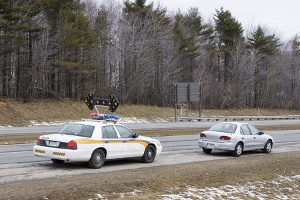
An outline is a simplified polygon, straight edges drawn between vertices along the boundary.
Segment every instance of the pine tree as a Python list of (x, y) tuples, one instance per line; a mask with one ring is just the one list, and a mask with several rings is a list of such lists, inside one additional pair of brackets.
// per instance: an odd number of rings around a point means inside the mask
[(92, 58), (93, 53), (95, 49), (96, 41), (94, 33), (89, 29), (89, 23), (88, 18), (84, 16), (81, 12), (74, 12), (68, 9), (64, 14), (64, 26), (59, 27), (58, 38), (58, 44), (63, 50), (63, 56), (58, 62), (61, 66), (65, 67), (68, 71), (67, 80), (68, 96), (80, 100), (83, 96), (83, 87), (82, 83), (85, 78), (85, 74), (94, 73), (95, 62)]
[(200, 55), (200, 48), (204, 46), (202, 40), (211, 40), (213, 37), (213, 30), (207, 25), (203, 22), (202, 16), (201, 17), (197, 8), (191, 8), (187, 14), (183, 16), (179, 11), (176, 15), (175, 18), (173, 31), (175, 36), (174, 39), (177, 45), (178, 51), (180, 57), (180, 61), (182, 69), (181, 74), (182, 72), (182, 81), (193, 82), (193, 77), (195, 65), (195, 61)]
[(257, 55), (259, 60), (260, 61), (256, 63), (262, 63), (260, 64), (256, 64), (254, 70), (254, 105), (255, 107), (259, 107), (259, 100), (262, 98), (263, 92), (261, 92), (265, 89), (266, 85), (267, 78), (268, 72), (268, 62), (267, 58), (276, 53), (281, 45), (278, 38), (275, 37), (275, 34), (269, 34), (271, 35), (266, 34), (262, 27), (258, 26), (253, 32), (249, 38), (248, 39), (249, 43), (249, 47), (255, 49), (258, 53)]
[(109, 14), (107, 10), (104, 6), (101, 6), (97, 14), (94, 27), (94, 31), (97, 38), (98, 44), (97, 46), (96, 57), (98, 65), (96, 75), (96, 79), (97, 87), (103, 89), (101, 90), (106, 89), (107, 83), (107, 79), (108, 79), (106, 75), (107, 71), (108, 71), (107, 54), (108, 49), (112, 42), (112, 38), (110, 35), (111, 25), (108, 18), (108, 14)]
[(83, 13), (84, 4), (79, 0), (45, 0), (44, 9), (49, 25), (49, 40), (47, 48), (49, 52), (47, 60), (52, 72), (49, 78), (49, 91), (64, 97), (69, 97), (75, 99), (81, 99), (83, 95), (84, 86), (82, 83), (86, 78), (86, 74), (91, 74), (95, 72), (95, 61), (93, 56), (94, 48), (95, 50), (96, 38), (94, 32), (90, 28), (90, 23), (88, 18)]
[[(30, 101), (32, 94), (34, 85), (33, 74), (34, 74), (33, 57), (34, 52), (33, 45), (35, 39), (39, 37), (40, 33), (46, 29), (38, 24), (35, 17), (43, 12), (42, 7), (44, 0), (30, 0), (23, 4), (22, 8), (23, 16), (24, 17), (21, 21), (23, 34), (22, 35), (25, 39), (27, 45), (23, 46), (27, 60), (23, 65), (19, 66), (16, 71), (16, 98), (25, 102)], [(40, 66), (35, 66), (38, 67)]]
[(124, 3), (125, 7), (123, 9), (123, 13), (129, 15), (135, 15), (141, 18), (142, 19), (146, 18), (147, 14), (151, 11), (153, 10), (153, 3), (146, 5), (146, 0), (136, 0), (133, 2), (126, 0)]
[(0, 96), (9, 96), (9, 84), (8, 86), (9, 78), (8, 71), (10, 70), (8, 62), (9, 62), (8, 57), (13, 51), (12, 44), (21, 45), (25, 44), (25, 38), (17, 33), (23, 29), (18, 22), (23, 19), (22, 10), (22, 5), (20, 1), (15, 2), (12, 0), (0, 0), (0, 41), (1, 49), (3, 50), (0, 54), (2, 58), (1, 61), (1, 65), (0, 82), (1, 80), (0, 89)]
[(275, 37), (275, 34), (268, 35), (266, 34), (261, 26), (258, 26), (256, 30), (252, 33), (250, 37), (248, 38), (250, 47), (255, 49), (258, 50), (259, 53), (264, 56), (273, 55), (278, 49), (278, 47), (280, 47), (279, 39)]
[[(16, 96), (19, 101), (20, 97), (25, 102), (29, 100), (32, 89), (32, 83), (33, 51), (33, 41), (38, 32), (42, 32), (43, 28), (36, 21), (35, 17), (42, 12), (41, 6), (44, 0), (34, 0), (24, 1), (18, 0), (14, 1), (8, 0), (2, 0), (0, 3), (0, 22), (1, 20), (0, 28), (2, 33), (1, 37), (3, 44), (3, 49), (2, 86), (3, 96)], [(10, 66), (9, 62), (12, 58), (11, 57), (13, 52), (17, 52), (18, 58), (17, 56), (18, 64), (14, 67)], [(11, 91), (11, 86), (7, 83), (15, 81), (15, 91)], [(7, 75), (9, 74), (13, 73), (14, 77)]]
[[(230, 51), (232, 51), (238, 41), (243, 40), (243, 30), (242, 26), (231, 14), (228, 10), (224, 11), (222, 7), (220, 10), (216, 10), (216, 13), (214, 18), (215, 24), (215, 29), (217, 33), (218, 39), (218, 45), (220, 50), (223, 54), (224, 64), (224, 81), (226, 87), (228, 80), (232, 79), (231, 78), (230, 71)], [(221, 56), (218, 60), (222, 60)]]

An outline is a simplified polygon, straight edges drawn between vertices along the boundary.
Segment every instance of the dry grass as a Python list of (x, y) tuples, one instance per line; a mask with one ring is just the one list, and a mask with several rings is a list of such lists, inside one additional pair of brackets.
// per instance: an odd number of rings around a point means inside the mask
[(203, 111), (203, 115), (212, 116), (271, 116), (290, 115), (300, 115), (300, 111), (298, 110), (292, 110), (274, 109), (238, 109), (234, 110), (205, 110)]
[[(90, 111), (87, 107), (84, 102), (65, 100), (60, 101), (48, 99), (44, 100), (34, 100), (28, 103), (17, 102), (15, 99), (0, 99), (0, 126), (26, 126), (31, 124), (30, 121), (43, 122), (56, 122), (76, 120), (89, 117)], [(119, 109), (114, 113), (122, 117), (125, 117), (141, 119), (145, 119), (149, 121), (156, 121), (161, 119), (167, 121), (174, 121), (174, 108), (168, 107), (163, 108), (154, 106), (130, 105), (120, 105)], [(203, 116), (240, 116), (244, 115), (253, 116), (260, 115), (264, 116), (277, 115), (299, 115), (300, 111), (290, 110), (271, 110), (244, 109), (240, 110), (203, 110)], [(197, 111), (193, 111), (189, 113), (195, 116), (197, 115)]]
[(243, 157), (234, 159), (195, 163), (139, 169), (97, 174), (76, 176), (75, 177), (51, 179), (34, 181), (23, 183), (15, 183), (7, 185), (1, 185), (0, 190), (0, 199), (82, 199), (87, 199), (92, 198), (97, 199), (95, 195), (100, 193), (109, 199), (120, 199), (121, 194), (127, 193), (136, 190), (143, 191), (136, 196), (127, 195), (124, 199), (157, 199), (159, 195), (168, 193), (175, 188), (184, 189), (190, 186), (198, 188), (213, 187), (219, 187), (225, 185), (233, 185), (256, 181), (271, 181), (275, 179), (280, 175), (285, 176), (292, 176), (300, 174), (300, 153), (292, 153), (288, 154), (273, 154), (266, 156)]
[[(0, 126), (26, 126), (31, 124), (30, 121), (43, 122), (58, 122), (78, 120), (82, 118), (88, 118), (91, 113), (84, 102), (79, 102), (67, 100), (58, 101), (54, 100), (34, 100), (28, 103), (17, 102), (16, 100), (12, 99), (3, 99), (0, 102)], [(173, 115), (173, 108), (161, 108), (154, 106), (121, 105), (118, 109), (114, 114), (118, 115), (122, 117), (127, 117), (141, 119), (146, 119), (150, 121), (154, 121), (160, 118), (165, 120), (169, 120)], [(104, 110), (100, 111), (104, 113)]]

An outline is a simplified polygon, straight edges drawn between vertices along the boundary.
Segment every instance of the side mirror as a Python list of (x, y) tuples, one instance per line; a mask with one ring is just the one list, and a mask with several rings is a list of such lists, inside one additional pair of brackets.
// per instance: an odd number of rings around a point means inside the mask
[(138, 138), (139, 135), (135, 133), (133, 134), (133, 138)]
[(265, 133), (263, 132), (259, 132), (259, 135), (263, 135)]

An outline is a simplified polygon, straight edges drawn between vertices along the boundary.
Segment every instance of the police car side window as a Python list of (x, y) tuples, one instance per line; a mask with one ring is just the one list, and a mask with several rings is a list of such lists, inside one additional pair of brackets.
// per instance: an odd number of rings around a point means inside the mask
[(246, 135), (251, 135), (249, 128), (245, 125), (241, 125), (241, 134)]
[(114, 126), (106, 126), (102, 127), (102, 138), (106, 139), (107, 138), (118, 138), (118, 136), (114, 128), (112, 127)]
[(119, 133), (122, 139), (123, 138), (133, 138), (133, 134), (130, 130), (125, 127), (121, 126), (115, 126)]

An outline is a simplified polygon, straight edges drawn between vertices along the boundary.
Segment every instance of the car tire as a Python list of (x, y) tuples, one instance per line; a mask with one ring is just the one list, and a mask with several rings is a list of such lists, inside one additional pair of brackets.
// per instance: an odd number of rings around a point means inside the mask
[(270, 153), (272, 150), (272, 141), (270, 140), (268, 140), (265, 145), (263, 151), (265, 153)]
[(51, 159), (54, 164), (62, 164), (66, 161), (62, 160), (56, 159)]
[(145, 150), (143, 157), (141, 159), (142, 162), (146, 163), (150, 163), (154, 161), (156, 154), (156, 150), (154, 146), (152, 145), (148, 145)]
[(89, 161), (88, 162), (89, 167), (94, 169), (98, 169), (102, 167), (104, 165), (105, 161), (105, 154), (103, 150), (101, 149), (96, 149), (92, 154), (92, 155)]
[(207, 154), (211, 153), (212, 151), (212, 149), (203, 148), (203, 152)]
[(242, 154), (243, 150), (243, 144), (241, 143), (237, 143), (236, 147), (235, 145), (235, 150), (233, 151), (233, 155), (234, 157), (238, 157)]

